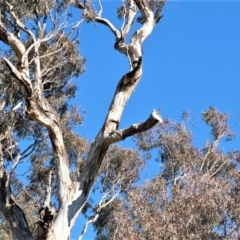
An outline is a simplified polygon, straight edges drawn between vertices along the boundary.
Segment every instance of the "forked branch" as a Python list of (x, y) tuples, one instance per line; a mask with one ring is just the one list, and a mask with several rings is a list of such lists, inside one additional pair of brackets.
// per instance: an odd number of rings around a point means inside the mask
[(122, 130), (118, 130), (112, 131), (109, 135), (108, 141), (111, 143), (113, 143), (121, 141), (128, 137), (135, 135), (135, 134), (143, 132), (148, 130), (158, 123), (163, 124), (163, 121), (160, 115), (159, 116), (155, 110), (153, 110), (153, 111), (147, 120), (143, 122), (136, 124), (134, 124), (127, 128)]

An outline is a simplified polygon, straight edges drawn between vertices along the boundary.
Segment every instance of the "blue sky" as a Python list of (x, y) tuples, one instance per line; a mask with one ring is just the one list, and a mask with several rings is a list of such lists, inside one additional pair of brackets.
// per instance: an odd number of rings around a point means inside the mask
[[(126, 127), (133, 123), (145, 120), (154, 108), (161, 108), (163, 118), (168, 117), (178, 120), (183, 110), (192, 112), (200, 122), (200, 113), (211, 106), (230, 113), (232, 118), (236, 118), (236, 122), (240, 116), (238, 112), (240, 69), (240, 35), (239, 31), (240, 19), (239, 13), (240, 7), (240, 2), (193, 2), (169, 1), (164, 10), (164, 16), (160, 24), (155, 28), (153, 33), (146, 41), (143, 46), (144, 75), (141, 81), (129, 102), (124, 112), (120, 127)], [(114, 92), (117, 82), (128, 69), (128, 59), (113, 49), (114, 36), (106, 27), (98, 24), (82, 24), (80, 36), (81, 40), (80, 49), (83, 56), (87, 58), (86, 71), (79, 79), (79, 91), (76, 100), (87, 112), (84, 124), (80, 130), (82, 134), (93, 139), (101, 126), (104, 119)], [(121, 26), (121, 22), (115, 17), (116, 7), (121, 2), (103, 2), (104, 10), (102, 15), (111, 18), (116, 26)]]
[[(201, 147), (209, 136), (209, 131), (201, 120), (201, 113), (210, 106), (214, 106), (221, 111), (229, 113), (231, 124), (237, 135), (233, 143), (222, 144), (223, 149), (239, 148), (240, 118), (240, 92), (240, 2), (236, 1), (169, 1), (165, 6), (163, 19), (143, 45), (144, 56), (143, 54), (144, 71), (142, 80), (128, 103), (123, 115), (120, 128), (123, 128), (146, 119), (153, 109), (161, 108), (162, 117), (180, 121), (181, 111), (190, 111), (195, 120), (196, 124), (193, 130), (195, 134), (194, 144)], [(129, 70), (128, 59), (113, 49), (114, 37), (107, 27), (97, 24), (82, 24), (80, 28), (80, 49), (83, 56), (87, 58), (86, 71), (78, 80), (79, 91), (75, 100), (86, 112), (85, 122), (79, 130), (82, 135), (93, 140), (100, 128), (104, 120), (117, 83), (124, 73)], [(103, 1), (103, 17), (109, 18), (116, 26), (120, 27), (121, 23), (116, 16), (116, 6), (120, 5), (121, 1)], [(81, 226), (78, 222), (72, 233), (72, 239), (76, 239), (81, 230)], [(91, 229), (87, 233), (85, 239), (94, 239), (94, 234)], [(127, 147), (133, 144), (128, 140), (121, 144)], [(148, 165), (148, 172), (153, 171), (153, 165)]]

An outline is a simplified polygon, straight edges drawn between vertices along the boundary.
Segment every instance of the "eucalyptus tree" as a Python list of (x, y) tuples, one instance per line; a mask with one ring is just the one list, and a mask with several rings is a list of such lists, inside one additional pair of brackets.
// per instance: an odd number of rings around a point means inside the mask
[[(211, 132), (210, 137), (201, 149), (193, 145), (194, 136), (188, 128), (190, 121), (175, 122), (165, 119), (164, 125), (156, 127), (144, 133), (138, 134), (135, 139), (139, 149), (151, 153), (151, 148), (157, 150), (157, 159), (160, 163), (159, 173), (143, 184), (131, 184), (122, 198), (117, 198), (101, 211), (100, 216), (94, 224), (97, 234), (96, 240), (111, 239), (152, 239), (210, 239), (214, 240), (221, 239), (240, 239), (240, 233), (240, 211), (239, 198), (240, 180), (239, 173), (240, 151), (234, 149), (228, 152), (221, 147), (234, 137), (228, 123), (228, 115), (220, 112), (212, 107), (202, 113), (204, 122), (210, 127)], [(185, 121), (188, 114), (186, 112), (182, 115)]]
[[(139, 172), (136, 168), (136, 161), (142, 164), (142, 159), (133, 150), (122, 150), (114, 146), (107, 155), (110, 146), (131, 136), (149, 129), (158, 123), (163, 123), (162, 119), (154, 110), (146, 120), (138, 124), (134, 124), (124, 129), (118, 129), (122, 113), (128, 100), (142, 76), (142, 43), (152, 32), (154, 28), (161, 18), (161, 12), (164, 5), (164, 0), (125, 0), (117, 10), (117, 14), (122, 21), (122, 27), (118, 30), (110, 20), (102, 17), (102, 5), (99, 1), (99, 12), (95, 8), (92, 2), (88, 0), (82, 2), (77, 0), (63, 1), (50, 1), (46, 0), (30, 1), (0, 0), (0, 38), (1, 42), (0, 111), (0, 207), (2, 215), (8, 224), (2, 221), (1, 235), (8, 239), (11, 231), (13, 239), (68, 239), (72, 228), (78, 216), (85, 211), (87, 201), (92, 188), (98, 176), (102, 176), (104, 194), (96, 209), (100, 211), (113, 201), (117, 194), (132, 181), (137, 178)], [(78, 77), (84, 70), (84, 59), (80, 54), (78, 46), (79, 41), (78, 34), (79, 27), (83, 21), (94, 22), (105, 25), (115, 37), (114, 49), (125, 55), (129, 65), (129, 72), (123, 74), (116, 87), (115, 92), (104, 122), (94, 141), (90, 144), (78, 134), (72, 130), (72, 125), (82, 124), (82, 117), (77, 106), (70, 105), (68, 100), (74, 97), (76, 93), (76, 84), (71, 80)], [(126, 39), (135, 22), (141, 23), (140, 27), (136, 30), (127, 44)], [(16, 170), (22, 163), (26, 169), (23, 180)], [(68, 10), (70, 6), (75, 9), (73, 14), (79, 19), (74, 23)], [(80, 237), (84, 234), (87, 224), (95, 219), (89, 219), (86, 224)], [(123, 159), (127, 157), (131, 160), (129, 166)], [(24, 150), (22, 145), (27, 146)]]

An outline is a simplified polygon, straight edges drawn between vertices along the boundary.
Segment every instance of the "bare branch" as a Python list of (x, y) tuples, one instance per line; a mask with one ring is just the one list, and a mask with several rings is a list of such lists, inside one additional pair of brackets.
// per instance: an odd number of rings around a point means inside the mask
[(222, 134), (218, 136), (216, 140), (212, 143), (211, 144), (210, 142), (211, 146), (206, 146), (208, 147), (207, 151), (204, 155), (202, 164), (200, 168), (200, 172), (202, 170), (206, 162), (209, 155), (213, 152), (214, 152), (218, 145), (220, 140), (224, 135), (225, 134)]
[(123, 32), (123, 28), (125, 24), (126, 18), (126, 8), (124, 0), (122, 0), (123, 6), (124, 8), (123, 21), (121, 28), (121, 34)]
[(32, 84), (30, 80), (24, 72), (20, 73), (17, 69), (8, 59), (4, 58), (3, 58), (7, 65), (11, 71), (13, 75), (24, 87), (24, 88), (28, 95), (29, 98), (32, 94), (33, 93)]
[(2, 22), (0, 22), (0, 40), (2, 41), (11, 47), (12, 47), (16, 54), (19, 60), (21, 59), (25, 51), (25, 47), (21, 41), (13, 34), (8, 31), (7, 30), (4, 26)]
[[(49, 40), (55, 36), (56, 34), (57, 33), (54, 33), (50, 34), (46, 37), (43, 39), (36, 40), (33, 44), (30, 45), (23, 55), (21, 60), (22, 64), (28, 57), (28, 55), (32, 48), (33, 48), (41, 43), (45, 42)], [(35, 52), (37, 53), (36, 50)], [(27, 67), (29, 66), (24, 66)]]
[(135, 134), (140, 133), (147, 130), (151, 129), (155, 124), (159, 123), (163, 124), (163, 121), (161, 117), (157, 114), (155, 110), (154, 109), (152, 113), (146, 121), (138, 124), (134, 124), (129, 127), (125, 129), (111, 132), (109, 135), (108, 141), (109, 141), (112, 143), (124, 140), (126, 138)]
[(99, 214), (97, 214), (94, 216), (89, 218), (89, 219), (85, 224), (81, 234), (78, 239), (78, 240), (82, 240), (82, 239), (86, 232), (89, 224), (96, 222), (97, 218), (98, 220)]
[(95, 21), (101, 23), (106, 26), (112, 31), (116, 38), (120, 38), (121, 36), (120, 32), (118, 31), (110, 21), (104, 18), (97, 17), (96, 16)]
[(214, 177), (222, 168), (223, 166), (227, 164), (230, 160), (228, 159), (226, 159), (216, 170), (213, 174), (211, 174), (210, 178)]
[[(121, 36), (120, 32), (116, 29), (114, 25), (107, 19), (101, 17), (102, 10), (101, 3), (102, 2), (99, 2), (101, 10), (100, 8), (100, 10), (99, 15), (94, 18), (93, 20), (97, 22), (101, 23), (106, 26), (112, 31), (116, 38), (120, 38)], [(89, 10), (86, 6), (81, 3), (76, 1), (75, 6), (78, 8), (88, 12)]]
[(17, 25), (21, 30), (25, 32), (31, 37), (34, 42), (35, 42), (35, 37), (33, 33), (28, 29), (26, 27), (17, 17), (14, 11), (13, 10), (13, 6), (6, 1), (5, 1), (6, 3), (9, 7), (11, 16), (12, 16), (15, 21)]
[[(57, 53), (61, 51), (62, 49), (67, 43), (66, 42), (61, 46), (62, 47), (54, 51), (44, 55), (37, 57), (39, 59), (47, 57)], [(33, 58), (29, 63), (29, 65), (33, 62), (36, 58)]]
[(35, 140), (33, 144), (29, 145), (21, 154), (22, 158), (21, 156), (20, 160), (21, 161), (27, 157), (35, 150), (39, 143), (40, 143), (49, 135), (45, 135), (42, 139), (38, 140)]
[(98, 0), (98, 1), (100, 8), (98, 15), (98, 17), (102, 17), (101, 16), (103, 9), (101, 2), (101, 0)]
[(131, 0), (129, 1), (128, 14), (127, 21), (125, 25), (122, 29), (122, 37), (125, 38), (129, 32), (130, 29), (133, 23), (134, 17), (135, 17), (137, 12), (136, 7), (133, 0)]
[(15, 111), (21, 107), (22, 103), (22, 101), (20, 102), (15, 106), (12, 108), (12, 111)]
[(118, 195), (120, 191), (120, 187), (118, 191), (114, 193), (108, 201), (105, 201), (106, 198), (109, 193), (113, 191), (112, 190), (114, 188), (114, 184), (111, 190), (105, 194), (104, 195), (98, 205), (95, 209), (96, 213), (94, 216), (89, 217), (88, 221), (85, 224), (81, 234), (78, 239), (78, 240), (82, 240), (83, 237), (87, 230), (89, 224), (96, 222), (102, 209), (111, 203)]
[[(60, 63), (58, 64), (51, 67), (50, 66), (49, 68), (47, 63), (43, 69), (42, 69), (41, 73), (42, 77), (48, 74), (48, 76), (52, 73), (48, 73), (51, 71), (57, 68), (58, 67), (63, 65), (63, 63)], [(43, 84), (48, 82), (49, 81), (44, 81)]]
[(9, 176), (11, 176), (11, 175), (17, 166), (21, 157), (20, 153), (19, 155), (18, 153), (16, 157), (15, 156), (15, 161), (13, 158), (13, 163), (14, 163), (10, 171)]
[(39, 201), (40, 203), (39, 199), (36, 200), (25, 188), (22, 183), (21, 185), (22, 189), (25, 194), (32, 199), (34, 203), (35, 203), (37, 207), (40, 207)]
[(52, 168), (49, 172), (48, 185), (47, 184), (46, 194), (43, 206), (44, 207), (50, 206), (51, 198), (51, 185), (53, 173), (53, 172)]

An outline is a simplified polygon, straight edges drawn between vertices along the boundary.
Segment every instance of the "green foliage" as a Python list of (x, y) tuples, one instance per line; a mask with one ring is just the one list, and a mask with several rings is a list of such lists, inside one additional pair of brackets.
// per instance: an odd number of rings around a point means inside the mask
[[(8, 31), (14, 35), (19, 37), (27, 50), (33, 43), (32, 38), (24, 31), (18, 28), (15, 19), (11, 16), (10, 11), (12, 9), (18, 19), (34, 33), (36, 39), (40, 38), (48, 40), (42, 41), (39, 45), (38, 55), (31, 49), (28, 56), (29, 70), (29, 75), (33, 84), (37, 81), (36, 77), (34, 61), (35, 57), (40, 57), (41, 78), (43, 89), (43, 95), (59, 115), (63, 132), (66, 148), (71, 160), (69, 163), (72, 171), (72, 177), (75, 178), (78, 171), (79, 163), (84, 157), (88, 148), (88, 144), (86, 140), (74, 132), (73, 128), (81, 125), (84, 117), (84, 111), (72, 104), (70, 104), (70, 100), (74, 98), (77, 90), (77, 83), (75, 79), (83, 73), (85, 60), (80, 54), (79, 49), (78, 29), (74, 28), (74, 24), (70, 25), (63, 22), (66, 15), (68, 21), (71, 21), (67, 8), (69, 2), (65, 1), (47, 1), (43, 0), (29, 1), (22, 1), (8, 0), (9, 5), (4, 1), (0, 1), (1, 19)], [(55, 171), (54, 158), (51, 144), (46, 129), (28, 118), (25, 109), (24, 91), (15, 80), (6, 66), (2, 60), (0, 66), (0, 111), (0, 143), (2, 146), (4, 166), (10, 170), (19, 155), (19, 165), (26, 165), (26, 170), (19, 177), (18, 174), (11, 174), (11, 188), (16, 201), (20, 203), (24, 211), (32, 229), (36, 226), (33, 224), (38, 218), (37, 212), (44, 200), (44, 194), (47, 188), (49, 171), (51, 170)], [(12, 49), (4, 47), (0, 46), (1, 57), (7, 57), (16, 67), (19, 60)], [(52, 182), (53, 194), (53, 199), (56, 195), (56, 180), (54, 177)], [(40, 37), (40, 34), (45, 22), (48, 26)], [(11, 110), (22, 101), (22, 105), (15, 111)], [(5, 229), (4, 220), (0, 230)], [(56, 200), (54, 204), (59, 205)]]

